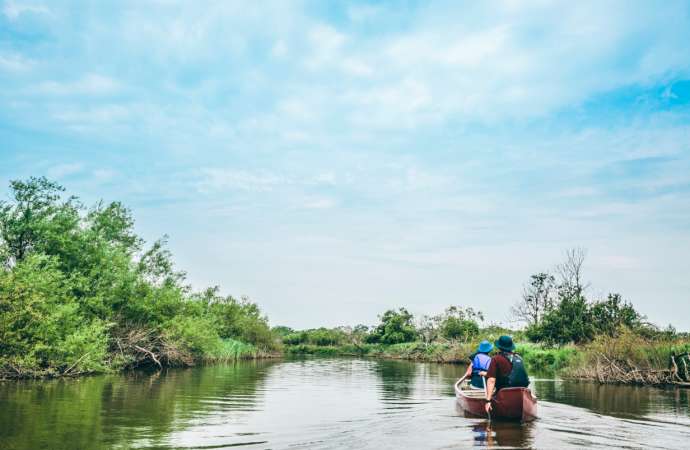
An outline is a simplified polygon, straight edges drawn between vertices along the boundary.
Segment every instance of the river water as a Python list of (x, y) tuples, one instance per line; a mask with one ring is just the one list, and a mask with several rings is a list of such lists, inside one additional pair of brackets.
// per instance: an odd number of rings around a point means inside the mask
[(247, 362), (230, 365), (171, 370), (160, 373), (139, 373), (46, 381), (8, 381), (0, 383), (0, 449), (184, 448), (205, 449), (237, 448), (266, 449), (427, 449), (451, 449), (481, 446), (496, 448), (690, 448), (689, 390), (606, 386), (534, 377), (533, 387), (539, 398), (539, 419), (529, 423), (489, 423), (486, 419), (466, 417), (456, 406), (452, 384), (464, 371), (462, 366), (342, 358)]

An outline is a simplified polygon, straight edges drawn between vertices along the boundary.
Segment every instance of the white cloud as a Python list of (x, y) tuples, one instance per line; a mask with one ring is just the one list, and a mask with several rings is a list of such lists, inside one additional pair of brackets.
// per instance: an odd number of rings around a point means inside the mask
[(210, 168), (200, 170), (200, 179), (197, 184), (198, 189), (202, 192), (209, 192), (227, 190), (235, 190), (259, 192), (271, 191), (277, 186), (291, 182), (281, 176), (265, 172), (254, 173), (241, 170)]
[(75, 163), (69, 163), (59, 164), (48, 169), (47, 172), (47, 177), (55, 179), (61, 179), (82, 172), (84, 169), (84, 164), (79, 162)]
[(328, 209), (333, 208), (336, 204), (335, 200), (331, 198), (325, 197), (316, 197), (307, 199), (303, 202), (302, 207), (306, 209)]
[(288, 47), (286, 43), (283, 39), (280, 39), (276, 41), (271, 50), (271, 54), (276, 58), (280, 59), (285, 57), (288, 53)]
[(112, 78), (96, 74), (87, 74), (77, 80), (72, 82), (66, 82), (48, 81), (40, 83), (34, 91), (44, 94), (61, 96), (78, 95), (103, 95), (115, 93), (120, 90), (121, 86), (119, 82)]
[(4, 4), (3, 9), (3, 13), (7, 18), (11, 20), (15, 20), (24, 14), (49, 14), (50, 10), (46, 6), (37, 4), (19, 3), (10, 0), (6, 0)]
[(29, 70), (33, 68), (35, 64), (35, 61), (26, 58), (21, 55), (17, 54), (0, 54), (0, 71), (17, 72), (24, 72)]

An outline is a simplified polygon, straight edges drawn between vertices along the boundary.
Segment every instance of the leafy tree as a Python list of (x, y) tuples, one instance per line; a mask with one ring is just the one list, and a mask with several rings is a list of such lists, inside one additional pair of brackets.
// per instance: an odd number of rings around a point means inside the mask
[(542, 321), (527, 328), (527, 336), (534, 341), (542, 341), (551, 345), (560, 345), (568, 343), (579, 343), (591, 340), (595, 334), (595, 330), (592, 320), (591, 312), (586, 298), (576, 291), (563, 290), (559, 293), (560, 299), (559, 305), (544, 315)]
[(119, 202), (99, 203), (87, 211), (75, 197), (64, 198), (64, 187), (42, 177), (12, 182), (10, 186), (10, 201), (0, 202), (0, 372), (17, 375), (70, 373), (96, 371), (142, 364), (189, 364), (218, 354), (224, 340), (239, 340), (267, 349), (275, 348), (275, 339), (267, 321), (256, 304), (247, 300), (220, 296), (216, 287), (194, 294), (185, 283), (185, 274), (176, 270), (164, 238), (145, 248), (143, 240), (134, 233), (134, 220), (130, 211)]
[(446, 339), (467, 341), (479, 334), (479, 328), (478, 321), (483, 321), (483, 317), (482, 313), (471, 308), (464, 308), (456, 306), (450, 306), (445, 310), (444, 314), (438, 317), (437, 321), (439, 324), (440, 334)]
[(380, 316), (380, 323), (372, 332), (368, 338), (369, 342), (388, 344), (394, 344), (414, 341), (417, 336), (417, 332), (413, 324), (413, 316), (404, 308), (399, 308), (398, 311), (393, 310), (389, 310)]
[(40, 255), (25, 255), (11, 271), (0, 271), (0, 362), (10, 366), (18, 376), (38, 368), (57, 373), (68, 370), (72, 373), (103, 369), (108, 343), (107, 332), (108, 324), (97, 319), (85, 320), (78, 314), (79, 306), (75, 297), (70, 294), (69, 280), (60, 272), (56, 258)]
[(295, 332), (295, 330), (289, 327), (285, 326), (276, 326), (271, 329), (271, 330), (275, 335), (282, 338), (286, 336)]
[(637, 312), (631, 304), (622, 300), (620, 294), (609, 294), (606, 300), (595, 302), (591, 307), (590, 312), (594, 329), (597, 334), (605, 334), (612, 337), (617, 335), (621, 327), (626, 327), (632, 330), (639, 330), (644, 324), (644, 317)]

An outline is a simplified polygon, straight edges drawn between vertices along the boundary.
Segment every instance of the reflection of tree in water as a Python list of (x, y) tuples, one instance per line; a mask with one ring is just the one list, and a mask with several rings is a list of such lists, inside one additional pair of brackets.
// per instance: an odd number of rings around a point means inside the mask
[(0, 409), (0, 442), (12, 448), (96, 448), (126, 445), (145, 437), (150, 444), (162, 443), (172, 430), (184, 428), (190, 419), (219, 411), (236, 411), (240, 414), (253, 408), (257, 400), (257, 392), (266, 376), (270, 362), (244, 362), (233, 365), (220, 365), (155, 373), (134, 372), (125, 376), (104, 376), (79, 379), (8, 383), (0, 386), (0, 402), (4, 407)]
[(440, 386), (441, 388), (440, 394), (448, 396), (455, 397), (455, 392), (454, 385), (457, 380), (463, 376), (466, 370), (467, 366), (466, 364), (443, 364), (429, 363), (423, 364), (417, 363), (422, 367), (422, 371), (431, 378), (438, 380), (438, 382), (434, 384), (435, 387)]
[(383, 361), (375, 361), (374, 370), (381, 380), (381, 391), (383, 400), (410, 399), (414, 391), (414, 384), (417, 373), (417, 364), (403, 361), (381, 360)]
[(651, 413), (668, 412), (685, 415), (689, 414), (688, 403), (688, 392), (682, 389), (663, 389), (639, 386), (602, 385), (593, 382), (563, 381), (549, 381), (545, 380), (536, 382), (537, 394), (540, 399), (586, 408), (594, 412), (623, 418), (636, 417)]
[(650, 407), (650, 397), (654, 390), (647, 387), (608, 385), (602, 385), (590, 382), (565, 381), (567, 382), (539, 381), (537, 385), (537, 394), (539, 398), (549, 401), (567, 404), (588, 409), (598, 413), (622, 417), (631, 416), (638, 416), (649, 411)]

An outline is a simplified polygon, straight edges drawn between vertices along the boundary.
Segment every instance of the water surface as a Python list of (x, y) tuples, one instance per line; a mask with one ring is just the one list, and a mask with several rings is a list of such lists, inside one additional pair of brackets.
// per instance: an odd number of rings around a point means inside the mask
[(462, 366), (354, 359), (308, 359), (287, 361), (242, 362), (232, 365), (171, 370), (160, 373), (138, 373), (66, 380), (6, 382), (0, 383), (0, 447), (9, 449), (176, 448), (216, 449), (227, 448), (273, 449), (300, 448), (314, 449), (341, 448), (347, 449), (418, 448), (454, 449), (479, 446), (534, 448), (596, 447), (607, 448), (687, 448), (690, 441), (689, 390), (608, 386), (537, 378), (532, 385), (539, 397), (540, 419), (530, 423), (490, 423), (485, 419), (468, 417), (456, 407), (452, 383), (465, 371)]

